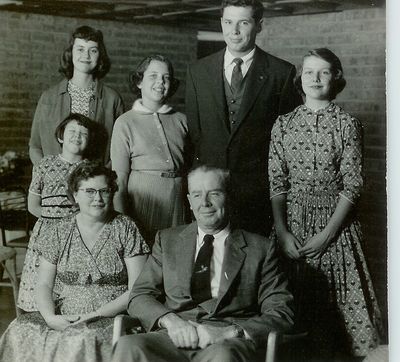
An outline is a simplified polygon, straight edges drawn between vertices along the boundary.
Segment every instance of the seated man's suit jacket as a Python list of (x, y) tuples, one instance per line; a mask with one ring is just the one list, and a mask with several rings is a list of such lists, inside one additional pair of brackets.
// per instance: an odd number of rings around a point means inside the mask
[(219, 293), (218, 298), (206, 301), (197, 306), (192, 300), (190, 290), (191, 279), (195, 256), (197, 231), (197, 223), (159, 231), (157, 235), (152, 253), (132, 289), (128, 309), (130, 315), (139, 319), (147, 331), (158, 330), (158, 318), (172, 311), (185, 320), (189, 319), (220, 326), (232, 324), (240, 325), (257, 344), (264, 344), (267, 333), (272, 330), (285, 331), (293, 325), (292, 296), (287, 289), (287, 281), (283, 274), (279, 272), (274, 243), (264, 237), (238, 229), (232, 231), (226, 241)]

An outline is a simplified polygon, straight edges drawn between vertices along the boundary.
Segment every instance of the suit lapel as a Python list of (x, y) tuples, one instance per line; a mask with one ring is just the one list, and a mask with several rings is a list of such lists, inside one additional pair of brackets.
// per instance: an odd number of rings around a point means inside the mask
[(204, 79), (210, 80), (210, 86), (208, 90), (209, 92), (213, 93), (213, 98), (215, 102), (215, 111), (219, 114), (219, 118), (224, 125), (226, 129), (227, 133), (229, 133), (226, 123), (227, 106), (226, 101), (224, 86), (224, 60), (225, 48), (214, 55), (206, 65), (206, 73)]
[(246, 256), (245, 248), (247, 244), (242, 234), (239, 230), (234, 230), (228, 237), (226, 241), (226, 245), (225, 250), (224, 259), (222, 267), (219, 292), (218, 295), (218, 299), (216, 307), (217, 309), (219, 304), (230, 288), (241, 268)]
[(198, 223), (194, 222), (181, 232), (177, 241), (176, 245), (177, 255), (181, 256), (177, 262), (178, 265), (176, 267), (177, 271), (177, 275), (181, 278), (182, 282), (189, 288), (188, 293), (190, 296), (190, 284), (193, 267), (194, 263), (194, 259), (196, 247), (197, 229), (197, 224)]
[(247, 75), (248, 77), (246, 84), (246, 87), (240, 108), (237, 117), (237, 121), (235, 127), (232, 128), (231, 137), (232, 137), (248, 113), (251, 109), (260, 91), (269, 78), (268, 73), (268, 68), (269, 66), (268, 61), (265, 56), (263, 56), (260, 49), (256, 47), (254, 58)]

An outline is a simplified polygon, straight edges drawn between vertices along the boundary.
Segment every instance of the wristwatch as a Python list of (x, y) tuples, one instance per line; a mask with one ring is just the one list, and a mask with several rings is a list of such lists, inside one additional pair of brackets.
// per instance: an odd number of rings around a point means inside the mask
[(233, 325), (233, 326), (235, 330), (235, 338), (244, 338), (245, 336), (244, 329), (238, 325)]

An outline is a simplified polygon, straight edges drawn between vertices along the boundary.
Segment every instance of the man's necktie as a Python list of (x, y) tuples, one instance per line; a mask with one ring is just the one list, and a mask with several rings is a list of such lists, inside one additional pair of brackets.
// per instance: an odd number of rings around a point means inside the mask
[(192, 299), (198, 304), (204, 301), (212, 298), (211, 293), (210, 265), (213, 252), (213, 246), (214, 236), (212, 235), (206, 234), (203, 239), (203, 244), (199, 251), (195, 264), (193, 273), (191, 281), (191, 291)]
[(240, 58), (236, 58), (232, 60), (235, 64), (235, 65), (233, 69), (231, 80), (231, 88), (233, 92), (234, 93), (235, 93), (240, 89), (243, 78), (243, 77), (241, 69), (241, 65), (244, 61)]

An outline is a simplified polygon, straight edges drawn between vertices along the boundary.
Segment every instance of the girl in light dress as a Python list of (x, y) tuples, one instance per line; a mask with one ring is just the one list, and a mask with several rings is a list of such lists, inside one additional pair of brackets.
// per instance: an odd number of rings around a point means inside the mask
[(146, 241), (152, 246), (156, 232), (161, 229), (179, 225), (185, 223), (183, 179), (186, 173), (187, 164), (186, 160), (188, 140), (188, 132), (186, 116), (175, 110), (165, 102), (177, 91), (179, 82), (174, 76), (173, 66), (167, 58), (161, 55), (153, 55), (142, 60), (136, 70), (131, 74), (131, 85), (135, 93), (142, 96), (134, 102), (132, 109), (118, 118), (114, 126), (111, 144), (111, 151), (112, 169), (117, 172), (119, 189), (114, 200), (116, 210), (133, 217)]
[(303, 350), (312, 352), (314, 356), (324, 360), (336, 355), (364, 356), (378, 345), (382, 328), (380, 313), (361, 247), (361, 228), (355, 214), (355, 207), (360, 195), (363, 184), (362, 171), (362, 126), (360, 122), (333, 102), (337, 94), (341, 92), (346, 84), (341, 63), (337, 56), (327, 48), (310, 50), (304, 57), (296, 79), (296, 84), (305, 99), (305, 104), (298, 107), (292, 112), (278, 118), (273, 127), (269, 153), (269, 176), (271, 200), (275, 224), (274, 235), (285, 257), (285, 261), (295, 297), (298, 328), (308, 330), (312, 345)]
[(27, 312), (36, 311), (37, 307), (34, 298), (34, 289), (36, 285), (38, 268), (40, 263), (41, 249), (47, 245), (42, 245), (46, 238), (46, 231), (56, 222), (66, 216), (71, 215), (77, 211), (77, 207), (67, 198), (67, 179), (71, 173), (86, 157), (90, 157), (90, 150), (94, 149), (95, 136), (98, 129), (97, 124), (87, 117), (80, 114), (70, 114), (56, 129), (55, 137), (62, 147), (62, 152), (58, 155), (49, 155), (42, 158), (38, 164), (33, 167), (32, 180), (29, 188), (28, 201), (28, 211), (38, 218), (31, 235), (22, 273), (17, 306)]

